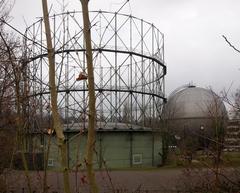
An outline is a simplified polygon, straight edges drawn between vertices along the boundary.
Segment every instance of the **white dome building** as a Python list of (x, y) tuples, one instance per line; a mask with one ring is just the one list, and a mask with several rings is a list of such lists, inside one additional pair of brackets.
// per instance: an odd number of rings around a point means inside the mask
[(223, 133), (226, 121), (227, 116), (227, 112), (223, 102), (220, 97), (215, 94), (212, 90), (189, 85), (180, 88), (176, 90), (169, 96), (168, 101), (165, 106), (163, 110), (163, 118), (166, 124), (169, 133), (174, 136), (178, 140), (182, 140), (191, 139), (193, 145), (199, 146), (199, 143), (196, 143), (197, 141), (201, 143), (203, 138), (208, 138), (213, 137), (218, 133)]

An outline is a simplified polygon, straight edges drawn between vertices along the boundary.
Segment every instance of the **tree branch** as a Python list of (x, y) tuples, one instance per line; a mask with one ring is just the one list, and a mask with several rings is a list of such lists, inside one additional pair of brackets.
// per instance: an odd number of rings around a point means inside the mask
[(229, 46), (233, 48), (233, 49), (239, 53), (240, 53), (240, 50), (235, 47), (227, 38), (226, 36), (222, 35), (222, 36), (226, 42), (227, 42)]

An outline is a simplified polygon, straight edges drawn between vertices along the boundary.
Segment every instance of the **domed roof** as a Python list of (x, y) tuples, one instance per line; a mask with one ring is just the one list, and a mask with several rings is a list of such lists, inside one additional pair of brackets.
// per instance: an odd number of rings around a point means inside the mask
[(169, 98), (167, 103), (164, 108), (163, 113), (164, 118), (169, 119), (195, 118), (207, 118), (215, 116), (226, 116), (226, 110), (224, 105), (222, 101), (212, 90), (208, 89), (201, 88), (193, 86), (190, 85), (177, 90), (171, 94)]

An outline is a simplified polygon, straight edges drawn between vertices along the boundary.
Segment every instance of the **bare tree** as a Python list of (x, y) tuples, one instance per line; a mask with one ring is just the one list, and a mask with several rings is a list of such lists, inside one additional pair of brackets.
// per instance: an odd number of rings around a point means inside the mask
[(51, 105), (51, 109), (53, 118), (54, 128), (55, 131), (57, 136), (58, 141), (58, 145), (61, 152), (61, 163), (63, 171), (64, 185), (64, 189), (65, 193), (69, 193), (71, 192), (70, 188), (69, 175), (68, 163), (67, 156), (67, 146), (65, 138), (63, 131), (63, 125), (61, 124), (60, 117), (58, 112), (57, 99), (57, 90), (55, 80), (55, 60), (54, 49), (52, 45), (51, 31), (50, 27), (47, 0), (42, 0), (42, 4), (46, 34), (48, 52), (49, 70), (49, 81), (50, 85)]
[(211, 119), (212, 125), (213, 130), (214, 128), (214, 132), (213, 139), (210, 139), (211, 143), (210, 149), (212, 150), (213, 166), (215, 177), (215, 186), (218, 187), (219, 183), (220, 163), (221, 165), (222, 157), (222, 153), (224, 145), (224, 138), (225, 130), (227, 122), (227, 113), (225, 107), (223, 107), (223, 103), (221, 98), (213, 92), (212, 88), (211, 91), (213, 97), (213, 100), (211, 104), (208, 104), (208, 114)]
[(89, 0), (80, 0), (82, 6), (84, 29), (84, 36), (86, 48), (87, 69), (88, 71), (88, 82), (89, 104), (89, 109), (88, 130), (88, 134), (86, 152), (86, 164), (87, 168), (88, 178), (90, 185), (90, 192), (93, 193), (97, 193), (98, 189), (95, 178), (95, 174), (93, 168), (93, 158), (95, 146), (95, 139), (96, 109), (95, 104), (96, 98), (95, 98), (94, 77), (93, 62), (92, 55), (91, 34), (91, 29), (89, 17), (88, 4)]
[[(24, 109), (23, 105), (26, 98), (23, 94), (24, 93), (23, 84), (24, 86), (23, 79), (24, 75), (23, 72), (24, 64), (22, 58), (22, 46), (18, 38), (16, 38), (12, 33), (6, 32), (4, 24), (8, 21), (10, 11), (13, 5), (11, 1), (0, 0), (0, 9), (1, 11), (0, 20), (0, 67), (1, 78), (0, 84), (1, 88), (0, 97), (0, 104), (1, 110), (0, 114), (1, 120), (1, 130), (10, 126), (17, 132), (16, 141), (13, 140), (17, 146), (16, 148), (13, 148), (11, 153), (13, 158), (13, 154), (17, 147), (18, 148), (20, 152), (25, 173), (27, 179), (28, 191), (31, 192), (31, 187), (30, 180), (27, 163), (24, 153), (25, 148), (24, 143), (25, 122)], [(12, 161), (9, 162), (12, 163)]]
[[(1, 76), (0, 83), (0, 117), (3, 118), (3, 112), (10, 111), (13, 100), (14, 89), (13, 82), (14, 77), (13, 76), (13, 67), (15, 67), (16, 61), (11, 61), (10, 55), (12, 57), (12, 53), (16, 54), (16, 52), (19, 47), (19, 40), (15, 38), (13, 38), (13, 34), (8, 33), (4, 28), (4, 24), (9, 20), (10, 16), (9, 16), (11, 9), (13, 5), (11, 2), (12, 1), (0, 0), (0, 36), (1, 34), (0, 41), (0, 78)], [(12, 62), (15, 62), (14, 66), (12, 66)]]
[[(18, 148), (20, 151), (21, 155), (28, 186), (28, 191), (31, 192), (31, 188), (30, 177), (28, 171), (28, 167), (26, 158), (24, 154), (25, 146), (25, 139), (24, 137), (26, 125), (25, 119), (26, 115), (24, 113), (24, 104), (25, 104), (24, 100), (26, 100), (26, 96), (23, 94), (26, 94), (22, 85), (26, 83), (23, 82), (24, 72), (24, 63), (22, 63), (21, 57), (22, 56), (18, 54), (23, 52), (20, 51), (21, 46), (17, 40), (12, 41), (7, 39), (7, 36), (2, 33), (4, 32), (0, 32), (0, 36), (2, 40), (5, 47), (4, 51), (6, 52), (6, 58), (7, 58), (6, 62), (8, 62), (10, 67), (8, 73), (10, 73), (11, 81), (11, 86), (9, 89), (13, 91), (12, 99), (13, 105), (12, 103), (11, 109), (14, 110), (15, 114), (15, 123), (17, 131), (17, 144)], [(14, 42), (13, 46), (12, 42)]]

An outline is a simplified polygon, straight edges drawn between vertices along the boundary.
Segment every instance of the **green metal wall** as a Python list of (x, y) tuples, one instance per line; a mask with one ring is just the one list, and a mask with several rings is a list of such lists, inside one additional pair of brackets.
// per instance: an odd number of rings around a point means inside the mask
[[(157, 166), (161, 165), (162, 161), (161, 157), (162, 153), (162, 140), (161, 136), (159, 132), (141, 131), (103, 131), (97, 132), (96, 139), (96, 143), (94, 163), (94, 168), (119, 168), (142, 167), (148, 167)], [(85, 165), (84, 161), (86, 138), (87, 140), (87, 134), (78, 134), (69, 132), (65, 134), (68, 144), (68, 153), (69, 167), (72, 169), (76, 168), (77, 165), (81, 164), (81, 170)], [(49, 156), (49, 160), (53, 160), (53, 166), (47, 167), (50, 169), (60, 169), (60, 153), (58, 150), (57, 142), (55, 136), (53, 136), (50, 141), (51, 141)], [(45, 138), (45, 151), (48, 143), (48, 135)], [(135, 162), (137, 158), (139, 162)]]
[(103, 139), (102, 140), (101, 143), (102, 157), (106, 162), (106, 166), (109, 168), (125, 168), (130, 166), (130, 134), (126, 132), (112, 132), (108, 133), (107, 132), (103, 133), (99, 133), (99, 138)]
[(132, 142), (133, 146), (132, 151), (132, 156), (136, 155), (141, 155), (142, 159), (142, 164), (134, 163), (134, 159), (132, 165), (136, 167), (139, 166), (152, 166), (152, 150), (153, 150), (152, 146), (153, 140), (152, 142), (153, 136), (152, 138), (152, 133), (142, 133), (138, 132), (133, 134), (133, 138)]

